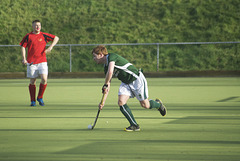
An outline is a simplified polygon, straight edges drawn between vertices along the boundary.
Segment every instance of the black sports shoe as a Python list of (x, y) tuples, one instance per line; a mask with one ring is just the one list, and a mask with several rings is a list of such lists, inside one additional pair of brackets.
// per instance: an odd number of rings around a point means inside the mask
[(160, 108), (158, 110), (162, 116), (165, 116), (167, 112), (167, 111), (166, 107), (165, 107), (160, 99), (156, 99), (155, 101), (159, 103), (160, 103)]
[(136, 125), (132, 125), (126, 128), (124, 128), (124, 131), (129, 132), (136, 131), (140, 131), (140, 129), (139, 125), (135, 126)]

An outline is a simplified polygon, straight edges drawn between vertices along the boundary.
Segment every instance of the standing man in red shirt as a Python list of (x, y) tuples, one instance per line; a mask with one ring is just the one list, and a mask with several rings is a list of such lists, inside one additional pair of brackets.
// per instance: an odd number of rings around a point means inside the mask
[[(33, 20), (32, 25), (33, 31), (29, 33), (24, 37), (20, 43), (21, 47), (22, 57), (22, 63), (27, 66), (27, 77), (30, 78), (29, 90), (31, 101), (31, 106), (36, 106), (36, 99), (35, 95), (36, 91), (36, 80), (39, 75), (40, 75), (41, 79), (38, 96), (37, 95), (37, 100), (41, 106), (44, 106), (43, 97), (43, 95), (47, 85), (48, 69), (46, 54), (50, 53), (53, 48), (57, 43), (59, 39), (57, 36), (50, 34), (41, 32), (41, 22), (38, 20)], [(50, 41), (52, 41), (52, 43), (46, 50), (46, 44)], [(26, 57), (26, 48), (28, 48), (27, 56), (27, 60)]]

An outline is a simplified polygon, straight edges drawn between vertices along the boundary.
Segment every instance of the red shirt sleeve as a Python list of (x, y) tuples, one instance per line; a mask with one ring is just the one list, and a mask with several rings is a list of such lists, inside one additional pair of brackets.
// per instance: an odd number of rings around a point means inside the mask
[(43, 33), (44, 38), (47, 44), (49, 41), (53, 41), (55, 37), (56, 36), (48, 33)]
[(29, 33), (26, 35), (25, 35), (21, 42), (18, 44), (24, 47), (25, 49), (27, 47), (29, 38)]

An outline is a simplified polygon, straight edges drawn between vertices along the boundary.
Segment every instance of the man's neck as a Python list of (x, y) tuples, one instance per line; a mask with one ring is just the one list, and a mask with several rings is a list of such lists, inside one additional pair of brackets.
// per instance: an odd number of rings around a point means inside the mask
[(34, 34), (39, 34), (40, 32), (41, 31), (38, 32), (36, 31), (31, 32)]

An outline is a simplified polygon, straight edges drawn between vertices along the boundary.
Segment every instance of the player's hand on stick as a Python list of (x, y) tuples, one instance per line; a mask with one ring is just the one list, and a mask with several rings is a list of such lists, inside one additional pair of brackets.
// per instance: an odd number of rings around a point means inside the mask
[(108, 84), (104, 84), (102, 88), (102, 93), (105, 94), (108, 92)]
[(104, 93), (98, 107), (99, 107), (99, 108), (101, 111), (104, 106), (106, 98), (106, 94)]
[(99, 103), (99, 106), (98, 106), (100, 110), (102, 110), (104, 106), (104, 102), (103, 104)]

